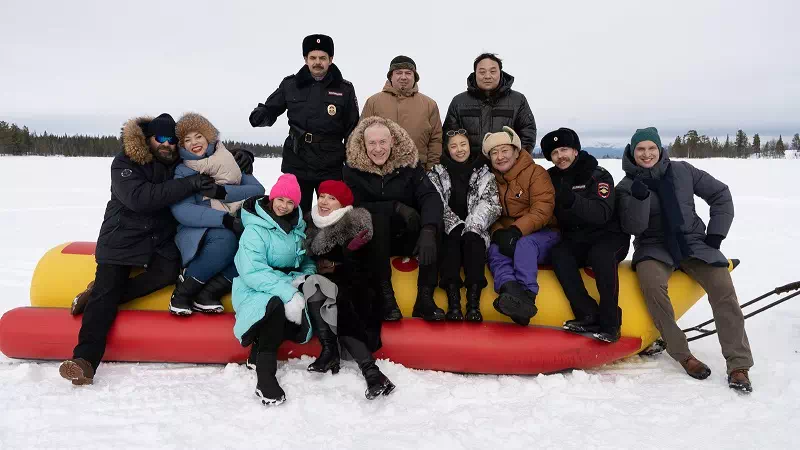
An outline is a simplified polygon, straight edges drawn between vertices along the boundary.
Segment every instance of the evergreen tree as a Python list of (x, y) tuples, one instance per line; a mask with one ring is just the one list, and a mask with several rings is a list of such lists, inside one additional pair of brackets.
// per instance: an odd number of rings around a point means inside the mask
[(749, 152), (748, 149), (749, 145), (749, 140), (746, 134), (741, 129), (737, 131), (734, 145), (736, 157), (743, 158), (747, 157)]
[(684, 135), (684, 139), (686, 150), (686, 157), (689, 158), (701, 156), (699, 154), (699, 148), (700, 139), (696, 130), (689, 130), (685, 136)]
[(790, 149), (795, 150), (800, 150), (800, 133), (796, 133), (793, 137), (791, 141), (791, 144)]
[(686, 157), (686, 151), (681, 140), (681, 136), (676, 136), (675, 140), (672, 145), (668, 148), (668, 152), (670, 156), (678, 158)]
[(779, 135), (779, 138), (775, 146), (775, 148), (774, 152), (776, 157), (780, 158), (784, 158), (785, 156), (785, 147), (784, 143), (782, 139), (782, 135)]
[(722, 156), (725, 157), (735, 157), (737, 156), (733, 154), (733, 149), (730, 142), (729, 135), (726, 135), (726, 140), (722, 148)]
[(758, 133), (756, 133), (753, 137), (752, 149), (753, 153), (757, 154), (757, 155), (761, 153), (761, 144), (760, 137)]

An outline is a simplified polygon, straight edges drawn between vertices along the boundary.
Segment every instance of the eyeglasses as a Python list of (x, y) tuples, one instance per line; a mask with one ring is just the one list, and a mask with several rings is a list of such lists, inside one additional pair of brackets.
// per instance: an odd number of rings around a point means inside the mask
[(467, 133), (468, 132), (464, 129), (460, 129), (456, 130), (451, 130), (447, 131), (446, 135), (449, 137), (452, 137), (458, 134), (459, 135), (466, 135)]
[(155, 138), (157, 142), (162, 144), (167, 143), (174, 145), (178, 142), (176, 137), (162, 136), (155, 136)]

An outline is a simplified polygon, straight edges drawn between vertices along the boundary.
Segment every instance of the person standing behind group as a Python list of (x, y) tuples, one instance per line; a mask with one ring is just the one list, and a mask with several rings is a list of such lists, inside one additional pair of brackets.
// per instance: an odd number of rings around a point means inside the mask
[[(656, 128), (650, 127), (636, 130), (624, 152), (621, 166), (626, 174), (617, 187), (619, 199), (619, 212), (622, 230), (635, 236), (632, 263), (636, 270), (644, 299), (656, 327), (665, 341), (668, 354), (679, 363), (690, 376), (697, 379), (706, 379), (711, 373), (709, 367), (691, 354), (685, 334), (677, 324), (668, 292), (668, 281), (674, 271), (679, 269), (697, 281), (707, 292), (727, 369), (729, 387), (740, 392), (752, 392), (752, 387), (748, 373), (754, 362), (744, 324), (744, 319), (728, 268), (728, 260), (719, 249), (730, 229), (734, 216), (733, 200), (728, 186), (701, 170), (684, 161), (671, 161), (663, 148)], [(694, 204), (695, 194), (711, 206), (708, 228), (697, 214)]]
[(536, 144), (537, 132), (534, 116), (524, 94), (511, 89), (515, 78), (503, 71), (503, 62), (497, 55), (490, 53), (483, 53), (474, 60), (472, 73), (467, 77), (467, 91), (455, 96), (450, 103), (443, 125), (444, 132), (461, 129), (467, 130), (472, 152), (481, 155), (483, 137), (488, 133), (500, 132), (505, 125), (513, 129), (519, 135), (522, 149), (531, 154)]
[(321, 181), (328, 179), (341, 179), (345, 153), (345, 142), (359, 120), (359, 110), (353, 85), (342, 77), (340, 70), (333, 62), (334, 42), (328, 35), (314, 34), (303, 39), (302, 47), (305, 64), (296, 74), (286, 77), (264, 103), (260, 103), (250, 114), (249, 121), (252, 127), (272, 126), (280, 115), (287, 112), (290, 131), (283, 147), (281, 171), (295, 175), (301, 188), (302, 198), (301, 210), (308, 212), (312, 203), (313, 192)]
[(438, 105), (433, 99), (419, 92), (419, 75), (416, 64), (413, 59), (401, 55), (396, 57), (391, 61), (387, 75), (388, 80), (382, 91), (370, 97), (365, 103), (361, 117), (379, 116), (396, 122), (407, 131), (413, 140), (418, 150), (420, 162), (428, 172), (435, 165), (439, 163), (442, 152), (442, 127)]

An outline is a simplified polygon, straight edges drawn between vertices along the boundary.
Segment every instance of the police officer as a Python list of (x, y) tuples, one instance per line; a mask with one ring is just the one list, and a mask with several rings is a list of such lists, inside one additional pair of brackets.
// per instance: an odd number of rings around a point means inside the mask
[(342, 180), (342, 168), (345, 158), (345, 141), (357, 124), (359, 117), (359, 109), (353, 84), (343, 78), (337, 66), (333, 64), (334, 42), (328, 35), (314, 34), (303, 39), (302, 47), (305, 64), (296, 74), (286, 77), (264, 103), (259, 103), (248, 118), (253, 127), (272, 126), (280, 115), (288, 110), (289, 134), (284, 143), (281, 172), (295, 174), (301, 187), (301, 208), (303, 213), (310, 211), (314, 191), (322, 181), (330, 179)]
[[(560, 128), (542, 137), (541, 145), (544, 157), (553, 162), (554, 166), (548, 170), (556, 192), (554, 215), (562, 234), (562, 241), (551, 250), (553, 268), (577, 319), (565, 322), (564, 328), (571, 331), (591, 333), (593, 338), (606, 342), (616, 342), (620, 337), (621, 311), (618, 307), (619, 282), (618, 277), (618, 263), (626, 257), (630, 243), (630, 236), (621, 232), (618, 216), (615, 212), (614, 182), (610, 173), (600, 166), (594, 157), (581, 149), (579, 138), (575, 131), (567, 128)], [(599, 305), (588, 293), (580, 276), (579, 269), (590, 265), (594, 273), (600, 298)]]

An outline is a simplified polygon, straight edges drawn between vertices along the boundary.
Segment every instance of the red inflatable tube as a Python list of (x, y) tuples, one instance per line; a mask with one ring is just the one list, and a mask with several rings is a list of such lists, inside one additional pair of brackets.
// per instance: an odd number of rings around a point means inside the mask
[[(502, 323), (428, 323), (418, 319), (405, 319), (398, 322), (384, 324), (382, 334), (383, 348), (374, 356), (387, 359), (411, 368), (467, 373), (506, 374), (534, 374), (595, 367), (635, 353), (640, 349), (640, 338), (623, 337), (616, 344), (608, 344), (557, 329), (540, 327), (525, 327)], [(136, 311), (124, 310), (119, 312), (108, 338), (104, 361), (215, 363), (244, 362), (250, 349), (243, 348), (233, 336), (234, 314), (208, 315), (195, 314), (188, 318), (179, 318), (162, 311)], [(82, 318), (71, 316), (67, 309), (23, 307), (7, 311), (0, 320), (0, 351), (8, 357), (28, 359), (63, 360), (71, 357)], [(317, 356), (320, 348), (316, 341), (302, 345), (286, 342), (280, 347), (279, 358), (298, 357), (302, 355)]]

